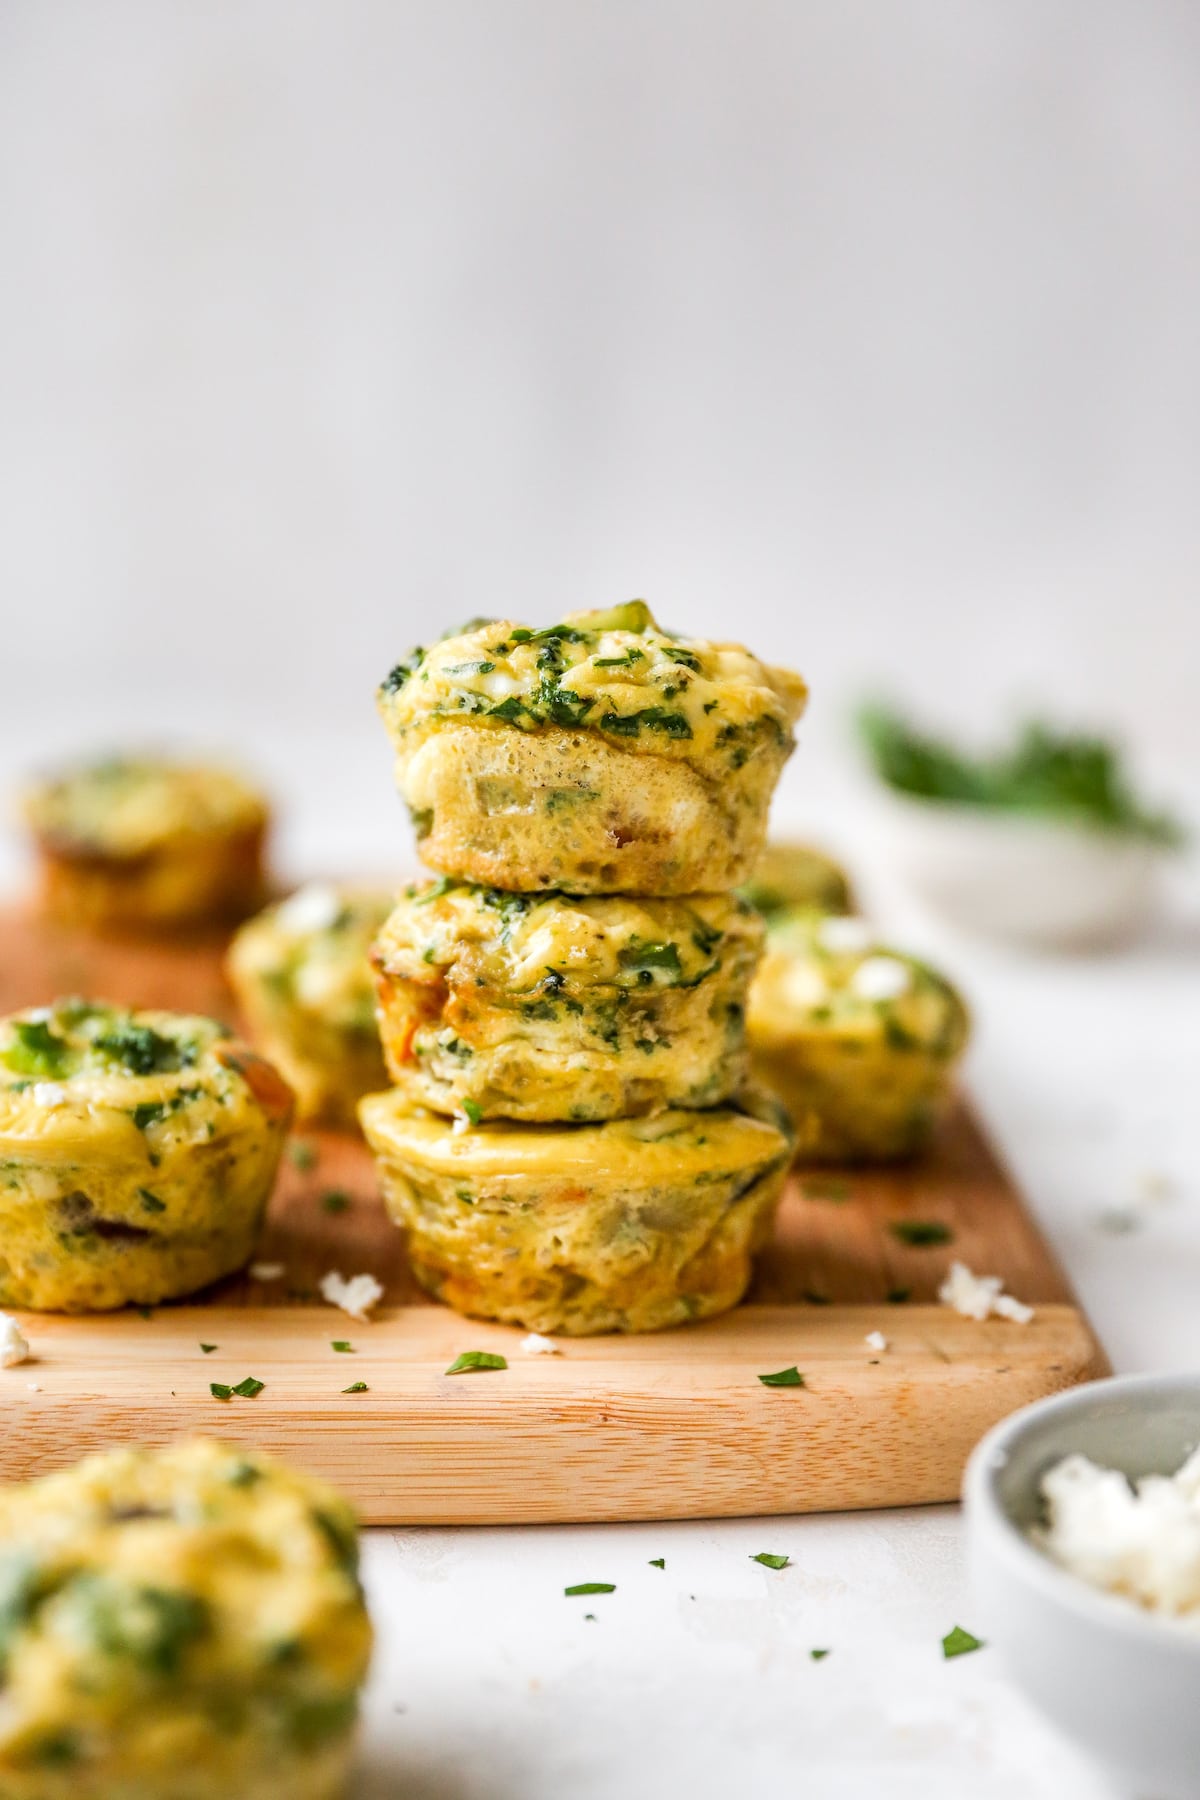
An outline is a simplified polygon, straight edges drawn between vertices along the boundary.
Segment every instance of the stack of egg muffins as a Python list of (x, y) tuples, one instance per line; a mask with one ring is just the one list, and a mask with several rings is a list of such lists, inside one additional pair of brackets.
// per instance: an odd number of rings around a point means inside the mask
[(768, 805), (806, 695), (802, 681), (735, 646), (682, 638), (658, 627), (641, 601), (605, 611), (574, 614), (543, 630), (484, 620), (411, 655), (385, 680), (378, 696), (423, 859), (439, 877), (403, 893), (373, 947), (380, 1027), (391, 1090), (366, 1097), (358, 1108), (392, 1218), (407, 1231), (413, 1273), (436, 1296), (464, 1313), (565, 1334), (653, 1330), (722, 1312), (742, 1298), (781, 1189), (794, 1144), (785, 1113), (746, 1079), (745, 998), (762, 946), (762, 920), (734, 890), (750, 873), (763, 842)]

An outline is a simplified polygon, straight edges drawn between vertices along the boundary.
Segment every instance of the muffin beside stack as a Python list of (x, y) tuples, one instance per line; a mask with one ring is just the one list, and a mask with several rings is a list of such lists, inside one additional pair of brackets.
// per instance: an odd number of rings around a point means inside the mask
[(762, 845), (767, 807), (806, 694), (799, 678), (761, 664), (745, 650), (666, 633), (639, 601), (607, 612), (579, 613), (539, 632), (507, 622), (480, 623), (406, 659), (384, 682), (379, 698), (423, 858), (442, 878), (403, 893), (375, 946), (381, 1033), (393, 1089), (364, 1099), (359, 1109), (393, 1219), (407, 1230), (413, 1271), (427, 1288), (460, 1310), (550, 1332), (650, 1330), (723, 1311), (741, 1298), (781, 1188), (792, 1146), (785, 1116), (771, 1098), (746, 1086), (745, 997), (762, 944), (762, 922), (732, 889), (747, 876)]

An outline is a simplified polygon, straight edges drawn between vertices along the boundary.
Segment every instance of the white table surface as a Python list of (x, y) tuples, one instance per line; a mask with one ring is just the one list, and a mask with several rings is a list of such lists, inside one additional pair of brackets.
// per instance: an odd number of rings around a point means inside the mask
[[(939, 1641), (953, 1624), (976, 1625), (963, 1577), (961, 1520), (955, 1507), (869, 1514), (622, 1526), (375, 1530), (365, 1535), (365, 1578), (379, 1640), (366, 1706), (360, 1800), (637, 1800), (658, 1797), (850, 1800), (875, 1793), (902, 1800), (1099, 1800), (1103, 1780), (1015, 1694), (994, 1651), (944, 1662)], [(951, 931), (890, 886), (872, 862), (869, 816), (838, 807), (802, 823), (849, 856), (873, 913), (910, 946), (932, 954), (965, 986), (977, 1019), (968, 1080), (1119, 1371), (1197, 1366), (1200, 1265), (1200, 883), (1194, 862), (1177, 872), (1158, 924), (1138, 946), (1110, 956), (1050, 957), (1001, 948)], [(350, 866), (375, 827), (339, 814), (331, 840), (301, 820), (283, 846), (296, 869)], [(587, 1579), (616, 1582), (613, 1595), (568, 1601), (562, 1588)], [(1111, 1209), (1130, 1209), (1135, 1229), (1119, 1235), (1097, 1223)], [(749, 1560), (758, 1550), (787, 1553), (791, 1566), (776, 1574)], [(11, 850), (0, 855), (0, 874), (12, 877)]]

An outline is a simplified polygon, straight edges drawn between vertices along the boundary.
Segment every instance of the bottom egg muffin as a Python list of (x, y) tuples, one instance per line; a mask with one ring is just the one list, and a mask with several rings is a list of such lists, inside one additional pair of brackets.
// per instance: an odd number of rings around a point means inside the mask
[(27, 1484), (0, 1488), (0, 1795), (7, 1800), (331, 1800), (343, 1793), (353, 1743), (358, 1697), (370, 1657), (371, 1630), (357, 1576), (357, 1524), (347, 1504), (325, 1483), (258, 1455), (198, 1439), (155, 1452), (120, 1448)]
[(767, 951), (750, 990), (747, 1022), (753, 1071), (781, 1095), (787, 1107), (814, 1120), (815, 1139), (802, 1148), (806, 1160), (829, 1162), (884, 1161), (910, 1156), (925, 1146), (950, 1096), (954, 1071), (968, 1038), (968, 1016), (959, 995), (944, 978), (920, 960), (880, 946), (864, 920), (811, 911), (794, 913), (772, 923)]
[(253, 1252), (291, 1115), (292, 1094), (275, 1070), (211, 1019), (154, 1011), (136, 1012), (86, 1000), (67, 1000), (0, 1020), (0, 1305), (68, 1312), (104, 1310), (130, 1303), (148, 1304), (191, 1292), (242, 1266)]
[(461, 1131), (431, 1113), (410, 1109), (396, 1092), (371, 1095), (360, 1105), (360, 1118), (377, 1162), (388, 1212), (407, 1232), (411, 1269), (424, 1287), (460, 1312), (565, 1335), (650, 1331), (716, 1314), (736, 1305), (749, 1283), (753, 1254), (766, 1239), (792, 1151), (787, 1117), (769, 1096), (749, 1090), (736, 1103), (710, 1111), (668, 1110), (653, 1116), (587, 1124), (519, 1124), (501, 1120)]
[(229, 979), (253, 1037), (281, 1071), (296, 1094), (297, 1118), (353, 1127), (357, 1100), (386, 1082), (368, 954), (373, 939), (392, 907), (390, 895), (313, 883), (244, 924), (233, 939), (227, 962)]

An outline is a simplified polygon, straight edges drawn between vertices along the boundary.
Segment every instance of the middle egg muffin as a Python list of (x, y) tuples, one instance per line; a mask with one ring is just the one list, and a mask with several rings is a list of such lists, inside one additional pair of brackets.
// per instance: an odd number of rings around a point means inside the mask
[(383, 928), (372, 954), (378, 981), (380, 1030), (389, 1073), (407, 1103), (472, 1118), (586, 1122), (642, 1115), (670, 1107), (719, 1106), (740, 1088), (746, 1067), (743, 1000), (763, 943), (763, 924), (749, 904), (731, 893), (675, 899), (515, 894), (446, 878), (404, 895)]

